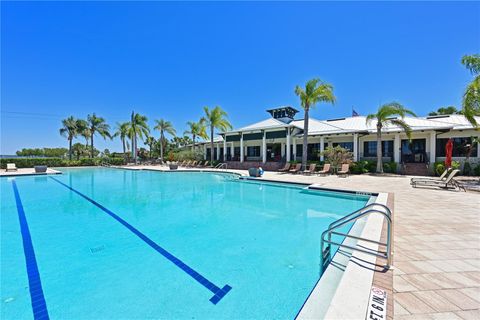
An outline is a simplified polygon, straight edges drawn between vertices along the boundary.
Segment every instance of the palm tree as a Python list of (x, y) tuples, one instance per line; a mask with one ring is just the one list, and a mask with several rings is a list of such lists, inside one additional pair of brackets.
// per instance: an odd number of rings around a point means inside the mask
[(75, 154), (77, 160), (80, 160), (80, 157), (85, 154), (88, 154), (87, 147), (80, 143), (74, 143), (72, 147), (72, 153)]
[(204, 119), (205, 123), (210, 129), (210, 146), (211, 162), (215, 161), (214, 160), (214, 128), (222, 131), (227, 131), (233, 127), (227, 119), (227, 113), (218, 106), (210, 110), (208, 106), (205, 106), (204, 109), (205, 114)]
[(110, 128), (110, 127), (106, 122), (104, 118), (100, 117), (97, 117), (94, 112), (91, 116), (90, 113), (87, 117), (88, 129), (90, 134), (91, 146), (90, 144), (91, 150), (91, 158), (95, 157), (94, 156), (94, 135), (97, 133), (105, 139), (108, 138), (106, 137), (111, 138), (111, 136), (109, 132)]
[(118, 123), (117, 121), (116, 127), (116, 131), (113, 136), (114, 137), (120, 137), (121, 141), (122, 141), (123, 153), (125, 160), (127, 156), (128, 143), (129, 131), (129, 122)]
[(184, 134), (187, 135), (189, 134), (192, 135), (192, 139), (193, 143), (192, 146), (192, 150), (195, 151), (196, 136), (205, 139), (209, 138), (206, 132), (206, 128), (204, 119), (203, 118), (198, 122), (190, 122), (192, 121), (187, 122), (188, 127), (189, 125), (189, 130), (185, 131)]
[(68, 139), (69, 143), (69, 160), (72, 160), (72, 144), (73, 138), (74, 138), (78, 135), (77, 128), (77, 120), (72, 116), (71, 116), (63, 120), (62, 121), (62, 125), (63, 127), (59, 129), (60, 134)]
[(77, 122), (77, 129), (78, 135), (82, 136), (85, 140), (85, 146), (88, 147), (88, 142), (91, 137), (91, 134), (89, 126), (86, 120), (80, 119), (78, 119)]
[(302, 160), (302, 168), (306, 170), (307, 161), (308, 139), (309, 118), (309, 114), (310, 108), (314, 107), (316, 103), (323, 102), (334, 104), (336, 99), (333, 93), (333, 86), (320, 80), (315, 78), (308, 81), (305, 86), (305, 90), (297, 85), (295, 89), (295, 94), (300, 97), (301, 105), (304, 110), (304, 124), (303, 137)]
[(161, 133), (160, 134), (159, 142), (160, 146), (160, 158), (163, 163), (163, 149), (165, 141), (165, 139), (164, 134), (167, 133), (173, 136), (175, 136), (176, 132), (171, 122), (167, 121), (163, 119), (158, 119), (160, 120), (155, 120), (156, 126), (153, 128)]
[(152, 156), (152, 150), (153, 146), (156, 142), (155, 138), (152, 136), (147, 136), (144, 143), (149, 146), (149, 157), (151, 160)]
[(149, 134), (150, 130), (147, 123), (148, 119), (147, 117), (139, 114), (132, 111), (131, 117), (131, 121), (129, 123), (129, 127), (128, 131), (130, 138), (132, 142), (132, 155), (134, 159), (135, 163), (137, 163), (137, 137), (141, 139)]
[(397, 102), (390, 102), (379, 107), (376, 113), (367, 115), (366, 120), (367, 124), (376, 119), (377, 139), (377, 164), (376, 173), (383, 173), (382, 154), (382, 128), (387, 125), (392, 125), (397, 126), (404, 130), (409, 140), (411, 136), (411, 129), (409, 125), (404, 121), (405, 116), (408, 114), (415, 116), (413, 112), (405, 108), (404, 106)]
[(475, 54), (473, 55), (467, 55), (462, 58), (462, 63), (471, 73), (474, 77), (473, 81), (468, 85), (465, 91), (463, 99), (463, 108), (462, 112), (468, 120), (473, 126), (478, 127), (479, 125), (476, 120), (474, 116), (480, 116), (480, 54)]

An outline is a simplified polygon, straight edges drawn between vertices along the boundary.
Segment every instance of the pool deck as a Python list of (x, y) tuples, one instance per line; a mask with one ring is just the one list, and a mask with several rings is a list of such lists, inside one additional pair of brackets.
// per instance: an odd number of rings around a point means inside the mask
[[(393, 193), (395, 213), (393, 275), (394, 319), (480, 319), (480, 192), (464, 192), (435, 189), (412, 188), (409, 183), (411, 177), (401, 176), (352, 175), (344, 179), (333, 175), (322, 177), (314, 175), (310, 176), (265, 172), (263, 179), (291, 182), (314, 183), (329, 188), (375, 192)], [(136, 166), (140, 169), (169, 170), (164, 166)], [(227, 170), (229, 171), (247, 174), (246, 170)], [(381, 286), (389, 287), (388, 281), (382, 281)]]
[(56, 174), (60, 174), (63, 172), (48, 168), (47, 167), (47, 171), (44, 173), (36, 173), (34, 168), (18, 168), (17, 171), (8, 171), (8, 172), (4, 169), (0, 169), (0, 176), (5, 176), (9, 177), (18, 176), (23, 176), (42, 175)]

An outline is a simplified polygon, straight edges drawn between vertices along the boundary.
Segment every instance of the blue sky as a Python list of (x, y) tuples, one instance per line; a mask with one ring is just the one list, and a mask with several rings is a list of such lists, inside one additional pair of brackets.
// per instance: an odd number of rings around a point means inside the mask
[[(460, 106), (462, 93), (471, 76), (460, 63), (462, 55), (480, 52), (480, 4), (473, 2), (456, 3), (442, 2), (342, 2), (264, 3), (200, 2), (189, 3), (159, 2), (92, 2), (84, 3), (66, 2), (1, 2), (1, 154), (11, 154), (23, 147), (46, 147), (67, 146), (66, 140), (58, 134), (61, 119), (68, 116), (83, 117), (92, 112), (104, 117), (113, 127), (117, 121), (127, 121), (132, 109), (148, 116), (151, 125), (156, 118), (171, 120), (179, 133), (185, 131), (185, 122), (201, 118), (203, 106), (219, 105), (227, 111), (235, 128), (267, 118), (266, 109), (280, 105), (300, 106), (293, 87), (317, 76), (332, 84), (337, 98), (336, 106), (318, 105), (312, 116), (318, 118), (350, 116), (352, 106), (362, 115), (373, 112), (381, 103), (397, 100), (421, 116), (441, 106), (451, 105)], [(96, 137), (96, 148), (120, 151), (120, 141), (105, 141)]]

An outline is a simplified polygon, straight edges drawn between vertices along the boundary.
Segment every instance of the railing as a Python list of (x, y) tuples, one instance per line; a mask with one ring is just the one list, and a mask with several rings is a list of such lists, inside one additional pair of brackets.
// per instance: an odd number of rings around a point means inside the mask
[(227, 169), (227, 163), (221, 163), (217, 164), (214, 168), (215, 169), (220, 169), (224, 168), (222, 169)]
[[(331, 260), (331, 245), (336, 245), (340, 248), (346, 248), (351, 250), (360, 252), (379, 257), (387, 260), (386, 269), (390, 268), (391, 264), (392, 223), (393, 225), (391, 212), (389, 208), (382, 204), (373, 203), (364, 207), (349, 214), (342, 218), (337, 220), (330, 224), (328, 228), (322, 233), (320, 246), (321, 250), (320, 272), (322, 275)], [(386, 243), (363, 238), (335, 231), (337, 229), (347, 224), (355, 221), (372, 213), (377, 213), (383, 215), (387, 221), (387, 239)], [(380, 247), (376, 250), (369, 249), (364, 247), (353, 246), (335, 242), (331, 238), (332, 234), (376, 244), (382, 246), (386, 247), (385, 251), (380, 251)]]

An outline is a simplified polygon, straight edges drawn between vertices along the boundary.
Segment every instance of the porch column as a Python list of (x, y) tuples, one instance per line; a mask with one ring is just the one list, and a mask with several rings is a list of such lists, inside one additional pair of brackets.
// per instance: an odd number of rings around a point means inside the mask
[(296, 161), (296, 139), (294, 136), (293, 141), (293, 160)]
[(207, 145), (205, 142), (204, 147), (204, 160), (207, 160)]
[(323, 156), (324, 148), (324, 136), (321, 136), (320, 139), (320, 161), (324, 161), (324, 154)]
[(353, 159), (355, 162), (358, 161), (358, 135), (359, 134), (355, 133), (353, 135)]
[(243, 133), (241, 133), (240, 140), (240, 162), (244, 162), (244, 150), (243, 137)]
[[(289, 162), (290, 162), (291, 156), (290, 148), (291, 142), (290, 128), (287, 128), (286, 145), (286, 161)], [(478, 148), (479, 149), (480, 151), (480, 148)]]
[(231, 152), (231, 158), (235, 157), (234, 156), (234, 142), (231, 142), (231, 147), (230, 145), (231, 150), (230, 148)]
[(216, 160), (220, 160), (220, 143), (217, 143), (216, 150), (217, 148), (217, 156)]
[(432, 166), (436, 159), (436, 133), (435, 131), (430, 133), (429, 146), (429, 161)]
[(267, 156), (266, 143), (266, 133), (267, 132), (263, 131), (262, 144), (262, 162), (265, 163), (266, 163)]
[(223, 151), (223, 161), (226, 162), (227, 158), (227, 147), (226, 134), (224, 137), (224, 141), (223, 146), (224, 144)]
[(400, 151), (401, 153), (400, 146), (400, 134), (398, 133), (396, 133), (394, 139), (394, 162), (399, 163), (401, 162)]

